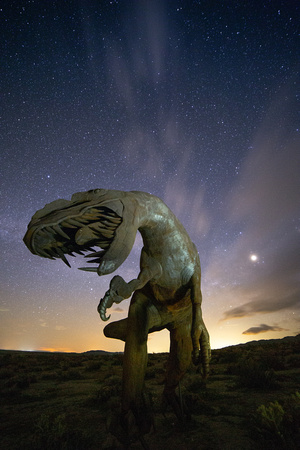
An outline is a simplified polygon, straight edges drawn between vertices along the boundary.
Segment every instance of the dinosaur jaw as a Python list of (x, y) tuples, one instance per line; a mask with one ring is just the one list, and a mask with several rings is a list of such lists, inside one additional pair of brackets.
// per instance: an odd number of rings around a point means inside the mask
[[(104, 206), (92, 206), (83, 209), (79, 213), (68, 215), (58, 218), (56, 214), (49, 214), (45, 220), (41, 220), (40, 224), (36, 223), (29, 227), (27, 232), (24, 238), (24, 242), (32, 253), (46, 258), (53, 259), (59, 258), (66, 264), (71, 267), (67, 259), (66, 255), (77, 256), (73, 253), (83, 255), (87, 258), (93, 258), (87, 263), (96, 263), (99, 267), (92, 267), (82, 268), (82, 270), (98, 272), (102, 266), (101, 274), (110, 268), (102, 267), (104, 265), (102, 259), (108, 249), (113, 241), (117, 229), (123, 220), (116, 212), (109, 208)], [(96, 251), (91, 247), (95, 246), (100, 247), (102, 251)]]

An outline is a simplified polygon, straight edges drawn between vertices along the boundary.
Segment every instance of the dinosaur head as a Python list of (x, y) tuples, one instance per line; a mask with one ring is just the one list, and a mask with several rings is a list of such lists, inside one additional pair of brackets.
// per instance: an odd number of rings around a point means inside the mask
[[(67, 255), (75, 256), (74, 254), (84, 255), (84, 257), (89, 259), (88, 263), (96, 263), (99, 267), (86, 267), (81, 270), (96, 272), (100, 275), (109, 274), (119, 267), (129, 254), (134, 242), (137, 227), (132, 227), (131, 220), (127, 221), (123, 200), (124, 192), (97, 189), (91, 191), (75, 193), (70, 200), (60, 199), (50, 203), (35, 213), (30, 222), (24, 238), (24, 242), (31, 252), (39, 256), (51, 259), (59, 258), (70, 267)], [(99, 251), (95, 251), (94, 246), (99, 247)]]

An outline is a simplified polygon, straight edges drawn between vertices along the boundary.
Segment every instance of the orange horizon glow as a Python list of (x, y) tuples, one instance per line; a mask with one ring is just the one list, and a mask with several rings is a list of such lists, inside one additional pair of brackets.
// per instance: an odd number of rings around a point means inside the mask
[[(101, 345), (90, 345), (82, 343), (80, 346), (56, 346), (37, 346), (37, 347), (22, 345), (7, 345), (0, 350), (8, 351), (18, 351), (60, 353), (84, 353), (90, 351), (102, 351), (110, 353), (119, 353), (124, 351), (124, 343), (121, 341), (107, 339), (104, 337), (101, 341)], [(247, 336), (242, 337), (238, 342), (233, 336), (226, 335), (226, 338), (219, 336), (214, 336), (211, 340), (211, 346), (212, 350), (215, 350), (237, 345), (244, 344), (248, 342), (255, 341), (273, 339), (279, 339), (296, 334), (273, 333), (273, 335), (266, 336), (267, 333), (263, 333), (263, 336), (260, 335)], [(148, 342), (148, 353), (169, 353), (169, 333), (166, 329), (149, 335)]]

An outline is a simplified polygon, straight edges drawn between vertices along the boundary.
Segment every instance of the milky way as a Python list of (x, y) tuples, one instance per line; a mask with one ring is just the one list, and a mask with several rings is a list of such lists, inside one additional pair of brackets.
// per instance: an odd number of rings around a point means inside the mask
[[(104, 338), (96, 308), (112, 277), (79, 272), (80, 258), (71, 261), (72, 270), (60, 263), (31, 255), (22, 240), (33, 213), (58, 197), (69, 199), (74, 192), (97, 188), (147, 191), (163, 199), (183, 223), (198, 248), (202, 266), (203, 311), (214, 348), (246, 341), (259, 337), (270, 338), (297, 334), (299, 330), (299, 305), (300, 234), (299, 215), (300, 178), (299, 103), (299, 8), (286, 1), (213, 2), (207, 1), (21, 1), (17, 0), (0, 8), (2, 49), (1, 56), (1, 263), (0, 348), (25, 349), (47, 349), (83, 351), (93, 348), (120, 350), (124, 344)], [(138, 235), (134, 250), (118, 273), (128, 281), (137, 276), (141, 239)], [(168, 351), (167, 333), (156, 333), (149, 341), (149, 351)], [(127, 316), (128, 300), (111, 310), (114, 320)]]

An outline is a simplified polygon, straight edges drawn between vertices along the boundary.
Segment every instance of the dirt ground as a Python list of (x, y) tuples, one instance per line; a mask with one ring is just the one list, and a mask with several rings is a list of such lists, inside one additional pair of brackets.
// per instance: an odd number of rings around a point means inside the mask
[[(147, 392), (154, 415), (154, 429), (142, 439), (137, 439), (130, 445), (130, 449), (184, 450), (281, 449), (294, 450), (300, 440), (300, 335), (279, 340), (259, 341), (212, 351), (211, 373), (206, 385), (202, 382), (198, 367), (191, 366), (180, 386), (180, 395), (192, 417), (183, 423), (178, 421), (172, 410), (161, 402), (167, 354), (150, 354), (146, 379)], [(124, 448), (115, 435), (119, 436), (118, 422), (120, 403), (122, 368), (122, 354), (110, 354), (96, 351), (78, 354), (0, 351), (0, 433), (2, 450), (50, 449), (73, 450), (120, 449)]]

